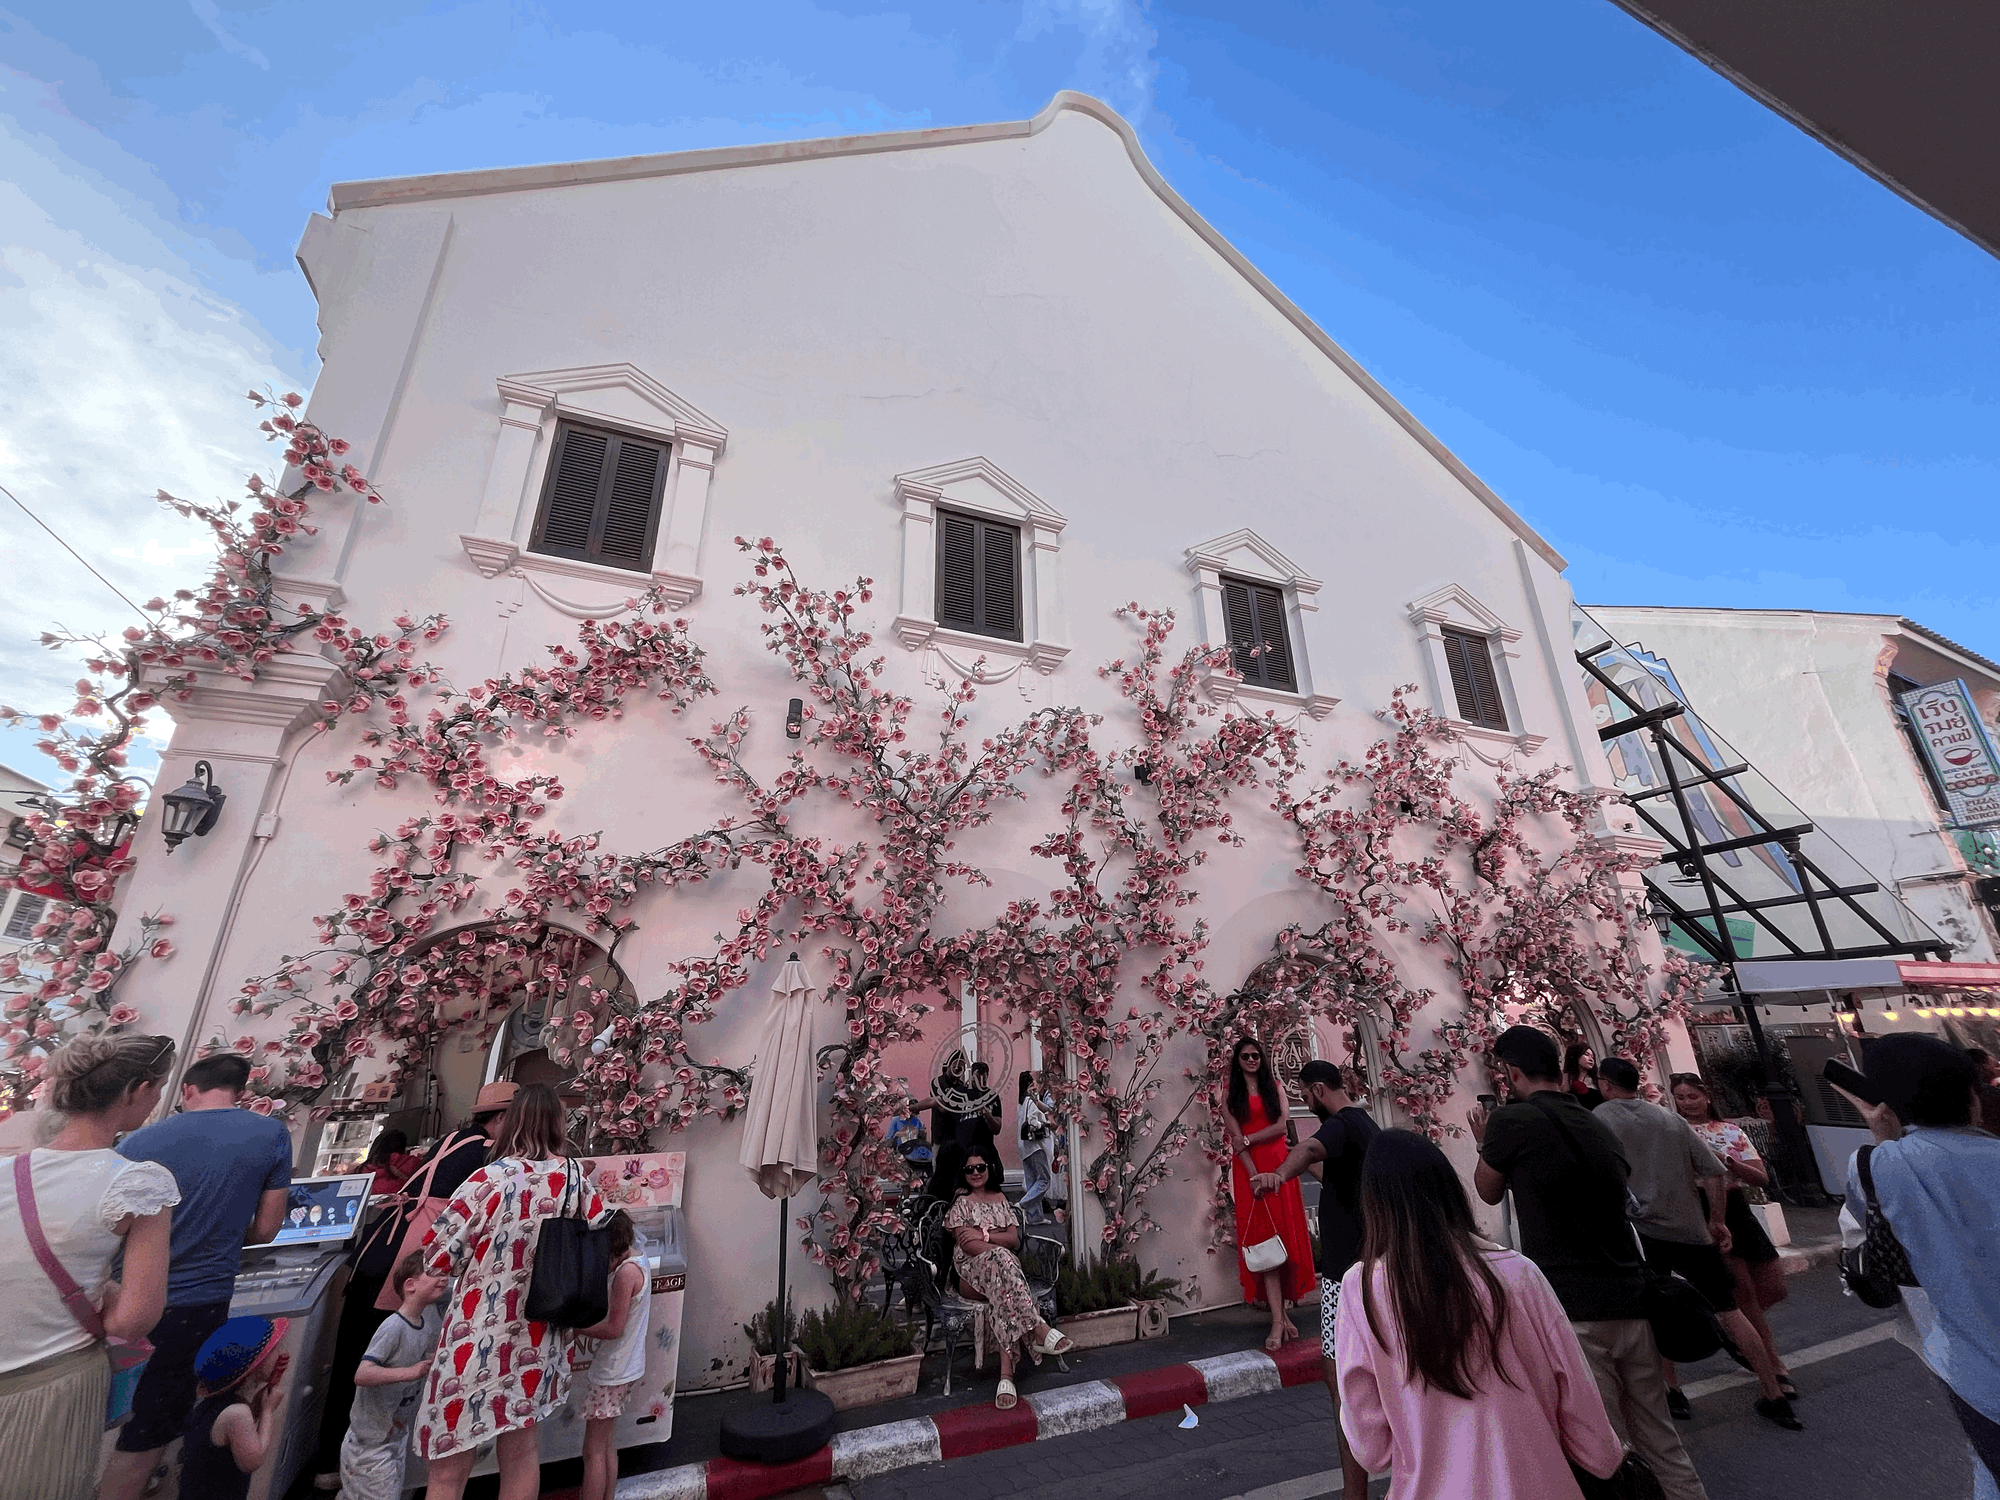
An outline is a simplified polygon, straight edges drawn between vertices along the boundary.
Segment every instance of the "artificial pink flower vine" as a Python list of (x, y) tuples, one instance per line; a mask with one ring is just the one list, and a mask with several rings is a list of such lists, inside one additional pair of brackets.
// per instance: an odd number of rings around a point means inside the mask
[(362, 694), (368, 677), (385, 668), (382, 648), (335, 616), (279, 599), (271, 566), (298, 537), (314, 535), (309, 495), (346, 493), (376, 504), (383, 498), (346, 457), (350, 445), (297, 416), (303, 397), (251, 391), (267, 440), (284, 444), (283, 462), (300, 480), (290, 492), (256, 472), (246, 479), (246, 499), (207, 506), (159, 491), (160, 504), (209, 528), (219, 553), (205, 584), (146, 602), (143, 622), (115, 637), (48, 631), (41, 642), (52, 650), (80, 646), (88, 653), (68, 712), (34, 714), (0, 705), (0, 723), (35, 723), (46, 735), (36, 746), (75, 778), (58, 804), (27, 814), (28, 850), (17, 869), (0, 886), (29, 889), (51, 897), (24, 947), (0, 959), (6, 1028), (0, 1034), (0, 1118), (27, 1104), (47, 1054), (79, 1031), (122, 1028), (138, 1017), (114, 997), (117, 983), (141, 957), (165, 962), (173, 953), (164, 912), (141, 915), (135, 939), (112, 951), (115, 881), (133, 867), (128, 840), (145, 796), (145, 784), (127, 771), (128, 747), (155, 705), (190, 696), (203, 681), (220, 677), (253, 681), (264, 666), (310, 634), (322, 654), (342, 663)]

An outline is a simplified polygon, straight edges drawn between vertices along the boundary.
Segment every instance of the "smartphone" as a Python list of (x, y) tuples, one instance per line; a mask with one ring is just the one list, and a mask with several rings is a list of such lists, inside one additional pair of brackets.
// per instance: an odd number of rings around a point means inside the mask
[(1476, 1097), (1479, 1105), (1490, 1111), (1498, 1106), (1499, 1102), (1497, 1096), (1490, 1094), (1481, 1094)]
[(1883, 1103), (1881, 1092), (1864, 1075), (1838, 1059), (1833, 1059), (1826, 1062), (1823, 1068), (1823, 1078), (1828, 1082), (1872, 1106)]

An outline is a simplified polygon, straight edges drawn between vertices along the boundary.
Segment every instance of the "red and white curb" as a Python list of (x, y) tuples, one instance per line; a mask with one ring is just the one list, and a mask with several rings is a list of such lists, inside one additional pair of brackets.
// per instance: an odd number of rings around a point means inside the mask
[(722, 1458), (621, 1480), (617, 1500), (761, 1500), (837, 1480), (859, 1480), (900, 1469), (1078, 1433), (1193, 1406), (1246, 1398), (1321, 1379), (1318, 1340), (1307, 1338), (1288, 1345), (1275, 1356), (1259, 1351), (1246, 1351), (1028, 1394), (1013, 1410), (1002, 1411), (988, 1403), (836, 1434), (829, 1446), (792, 1464), (769, 1466)]

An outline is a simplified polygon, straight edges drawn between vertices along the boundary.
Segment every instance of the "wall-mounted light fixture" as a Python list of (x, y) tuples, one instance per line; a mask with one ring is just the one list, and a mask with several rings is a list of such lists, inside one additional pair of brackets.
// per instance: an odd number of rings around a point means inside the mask
[(211, 765), (204, 760), (196, 763), (189, 781), (177, 789), (164, 794), (162, 800), (164, 805), (162, 830), (169, 852), (190, 836), (205, 836), (213, 827), (227, 798), (214, 784)]
[(1645, 913), (1651, 921), (1663, 943), (1667, 940), (1670, 934), (1674, 919), (1672, 910), (1654, 893), (1649, 890), (1645, 906)]
[(803, 726), (803, 703), (801, 698), (793, 698), (789, 700), (785, 726), (785, 731), (787, 738), (795, 740), (802, 736)]

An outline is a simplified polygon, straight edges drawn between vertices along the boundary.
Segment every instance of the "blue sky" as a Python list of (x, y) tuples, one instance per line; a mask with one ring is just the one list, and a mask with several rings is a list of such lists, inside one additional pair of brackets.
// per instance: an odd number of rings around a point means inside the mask
[[(252, 383), (310, 384), (314, 304), (290, 257), (304, 222), (336, 180), (1027, 117), (1065, 86), (1099, 95), (1129, 116), (1166, 177), (1568, 556), (1581, 599), (1900, 612), (1998, 657), (2000, 264), (1795, 131), (1603, 0), (1154, 4), (1106, 0), (979, 0), (895, 9), (803, 3), (565, 5), (189, 0), (103, 6), (37, 2), (0, 10), (0, 477), (137, 597), (192, 568), (200, 540), (151, 510), (153, 489), (226, 495), (259, 454), (238, 393)], [(0, 697), (38, 708), (58, 703), (71, 673), (30, 643), (48, 618), (115, 630), (122, 606), (0, 501), (0, 543), (35, 588), (0, 593)], [(24, 743), (0, 737), (0, 759), (35, 770)]]

